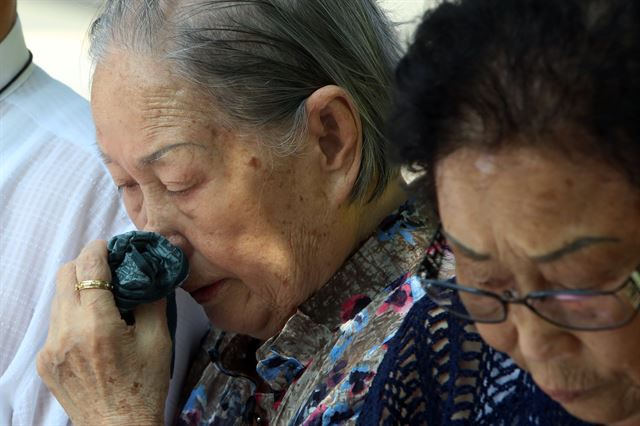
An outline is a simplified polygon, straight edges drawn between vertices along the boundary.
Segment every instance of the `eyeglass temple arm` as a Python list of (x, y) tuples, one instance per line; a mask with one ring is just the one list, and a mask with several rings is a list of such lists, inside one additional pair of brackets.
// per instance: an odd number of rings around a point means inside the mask
[(640, 270), (636, 270), (630, 275), (630, 279), (633, 284), (631, 298), (631, 302), (637, 310), (640, 308)]

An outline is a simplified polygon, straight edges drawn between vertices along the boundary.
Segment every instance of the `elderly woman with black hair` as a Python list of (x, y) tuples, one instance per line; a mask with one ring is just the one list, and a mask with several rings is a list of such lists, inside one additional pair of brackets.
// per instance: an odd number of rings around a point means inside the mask
[[(183, 286), (204, 308), (214, 326), (192, 366), (179, 424), (324, 424), (354, 421), (358, 416), (373, 377), (402, 318), (425, 291), (408, 278), (427, 255), (435, 279), (444, 260), (428, 206), (407, 201), (397, 173), (387, 162), (381, 128), (389, 108), (392, 71), (398, 57), (394, 34), (374, 0), (211, 0), (207, 1), (109, 0), (91, 30), (92, 53), (96, 64), (91, 99), (100, 150), (134, 223), (141, 229), (158, 232), (183, 249), (189, 260), (191, 274)], [(160, 424), (169, 380), (170, 344), (162, 302), (142, 307), (135, 312), (136, 326), (128, 327), (120, 318), (108, 288), (73, 290), (77, 281), (110, 279), (104, 241), (87, 246), (77, 259), (60, 270), (48, 340), (38, 359), (38, 370), (75, 424)]]
[(414, 306), (391, 346), (369, 395), (362, 422), (391, 424), (564, 425), (592, 422), (628, 426), (640, 424), (640, 203), (640, 4), (634, 0), (466, 0), (445, 3), (427, 14), (408, 53), (398, 70), (397, 106), (391, 122), (394, 142), (402, 162), (423, 167), (429, 180), (418, 185), (435, 189), (444, 234), (456, 257), (456, 282), (422, 278), (429, 294)]

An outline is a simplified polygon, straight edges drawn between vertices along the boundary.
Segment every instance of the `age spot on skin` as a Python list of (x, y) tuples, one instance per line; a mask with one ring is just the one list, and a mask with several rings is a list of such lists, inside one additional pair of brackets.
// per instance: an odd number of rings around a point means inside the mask
[(260, 169), (261, 165), (261, 161), (254, 157), (252, 157), (248, 164), (253, 168), (258, 169)]

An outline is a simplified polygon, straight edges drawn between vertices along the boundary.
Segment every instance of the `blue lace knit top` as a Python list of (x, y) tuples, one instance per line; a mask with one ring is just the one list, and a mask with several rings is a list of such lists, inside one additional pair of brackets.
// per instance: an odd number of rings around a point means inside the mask
[(452, 316), (435, 305), (428, 297), (424, 297), (408, 314), (393, 340), (389, 342), (388, 352), (375, 378), (358, 421), (361, 425), (510, 425), (588, 425), (569, 414), (558, 404), (545, 395), (535, 384), (529, 375), (517, 367), (508, 356), (484, 344), (471, 323)]

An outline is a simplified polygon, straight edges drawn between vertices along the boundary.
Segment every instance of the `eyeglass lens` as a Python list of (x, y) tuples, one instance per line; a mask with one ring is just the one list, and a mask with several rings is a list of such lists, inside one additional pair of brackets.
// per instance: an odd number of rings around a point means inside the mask
[[(593, 329), (613, 327), (625, 323), (635, 314), (635, 308), (629, 301), (628, 295), (624, 292), (620, 294), (596, 295), (565, 294), (558, 294), (540, 297), (531, 297), (526, 299), (525, 303), (540, 316), (558, 325), (582, 329)], [(427, 285), (427, 295), (440, 306), (457, 315), (479, 322), (500, 322), (506, 318), (505, 304), (496, 296), (466, 290), (462, 288), (456, 289), (435, 285)], [(454, 302), (458, 297), (464, 307)]]

